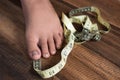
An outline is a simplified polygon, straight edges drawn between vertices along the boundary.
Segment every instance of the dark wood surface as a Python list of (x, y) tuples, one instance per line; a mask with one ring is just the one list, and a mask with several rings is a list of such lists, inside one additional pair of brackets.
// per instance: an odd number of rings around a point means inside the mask
[[(81, 45), (75, 45), (75, 46), (71, 53), (69, 57), (66, 65), (62, 71), (52, 78), (46, 80), (120, 80), (120, 29), (120, 1), (118, 0), (104, 0), (106, 1), (100, 0), (51, 0), (52, 3), (56, 11), (61, 18), (61, 12), (63, 12), (67, 13), (72, 9), (79, 7), (90, 6), (94, 6), (98, 7), (101, 11), (103, 17), (111, 24), (112, 28), (110, 32), (110, 33), (103, 35), (102, 40), (98, 42), (88, 42)], [(24, 35), (25, 33), (25, 26), (24, 19), (21, 8), (18, 5), (21, 5), (16, 0), (11, 0), (16, 3), (18, 4), (16, 5), (6, 0), (1, 0), (0, 3), (0, 80), (44, 80), (38, 75), (34, 71), (32, 67), (32, 60), (28, 58), (27, 51)], [(57, 55), (53, 56), (46, 60), (43, 59), (43, 68), (47, 68), (57, 63), (60, 59), (60, 50), (59, 52), (58, 50)]]

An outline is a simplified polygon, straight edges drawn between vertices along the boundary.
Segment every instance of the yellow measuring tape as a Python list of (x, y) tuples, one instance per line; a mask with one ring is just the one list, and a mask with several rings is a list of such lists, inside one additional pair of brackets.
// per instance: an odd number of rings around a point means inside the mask
[[(97, 40), (97, 41), (101, 39), (101, 35), (105, 33), (108, 33), (109, 32), (111, 28), (109, 23), (108, 23), (101, 17), (99, 9), (95, 7), (82, 7), (84, 8), (80, 8), (72, 10), (69, 13), (69, 17), (71, 18), (68, 18), (63, 12), (62, 15), (62, 19), (64, 30), (64, 35), (67, 42), (66, 46), (62, 49), (61, 54), (61, 59), (57, 64), (50, 68), (45, 70), (41, 70), (41, 64), (40, 60), (37, 60), (33, 61), (33, 67), (36, 72), (43, 78), (49, 78), (55, 75), (65, 66), (67, 59), (67, 58), (71, 51), (74, 45), (74, 43), (81, 44), (87, 41), (92, 40)], [(84, 15), (74, 16), (79, 13), (83, 13), (84, 12), (96, 13), (97, 16), (96, 16), (99, 23), (105, 27), (106, 27), (107, 30), (101, 30), (99, 29), (97, 24), (95, 23), (93, 24), (90, 19), (88, 15)], [(74, 27), (72, 23), (77, 23), (81, 25), (82, 25), (83, 28), (81, 32), (78, 32)]]

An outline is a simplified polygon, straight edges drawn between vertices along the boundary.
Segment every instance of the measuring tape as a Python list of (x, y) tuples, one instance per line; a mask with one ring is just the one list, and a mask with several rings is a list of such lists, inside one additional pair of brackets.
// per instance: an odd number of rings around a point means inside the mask
[[(108, 33), (109, 32), (111, 28), (109, 23), (108, 23), (101, 17), (99, 9), (95, 7), (82, 7), (84, 8), (80, 8), (72, 10), (69, 13), (69, 17), (71, 18), (68, 18), (63, 12), (62, 15), (62, 19), (64, 30), (64, 35), (67, 43), (65, 47), (62, 49), (61, 54), (61, 59), (57, 64), (50, 68), (45, 70), (41, 70), (41, 60), (34, 60), (33, 63), (33, 67), (36, 72), (43, 78), (49, 78), (55, 75), (62, 70), (65, 65), (67, 60), (67, 58), (71, 51), (74, 45), (74, 43), (79, 44), (81, 44), (85, 42), (90, 40), (94, 40), (99, 41), (101, 39), (101, 35), (105, 33)], [(98, 25), (95, 23), (93, 24), (90, 19), (88, 15), (84, 15), (74, 16), (79, 13), (83, 13), (84, 12), (96, 13), (96, 16), (99, 23), (105, 27), (106, 27), (107, 30), (99, 30)], [(81, 32), (78, 32), (74, 27), (72, 23), (76, 23), (82, 25), (83, 28)]]

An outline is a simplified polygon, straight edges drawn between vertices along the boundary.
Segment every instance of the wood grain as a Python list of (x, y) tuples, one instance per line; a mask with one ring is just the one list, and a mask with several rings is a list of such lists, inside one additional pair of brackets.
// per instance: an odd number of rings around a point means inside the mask
[[(55, 9), (59, 16), (60, 18), (62, 12), (68, 13), (70, 10), (78, 7), (89, 6), (93, 5), (99, 7), (102, 13), (102, 16), (111, 24), (112, 28), (112, 30), (107, 34), (103, 36), (101, 41), (97, 42), (88, 42), (82, 45), (75, 45), (74, 48), (69, 56), (68, 60), (66, 65), (62, 71), (52, 78), (45, 80), (120, 80), (120, 36), (119, 38), (120, 32), (120, 23), (119, 25), (120, 17), (120, 10), (119, 5), (120, 7), (120, 1), (118, 0), (112, 0), (106, 1), (98, 0), (95, 1), (91, 0), (51, 0), (52, 3)], [(25, 26), (24, 19), (21, 8), (20, 7), (20, 3), (16, 1), (12, 0), (10, 1), (14, 2), (14, 4), (9, 1), (7, 0), (1, 0), (0, 5), (0, 80), (44, 80), (33, 70), (32, 65), (32, 60), (30, 60), (27, 54), (27, 49), (24, 34), (25, 36)], [(42, 58), (43, 64), (43, 69), (48, 68), (51, 66), (55, 65), (60, 59), (60, 49), (55, 56), (53, 56), (46, 60)]]

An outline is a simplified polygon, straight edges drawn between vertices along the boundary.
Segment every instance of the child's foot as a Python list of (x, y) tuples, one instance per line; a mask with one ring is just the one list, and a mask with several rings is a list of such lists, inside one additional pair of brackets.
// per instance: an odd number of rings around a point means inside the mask
[(26, 30), (26, 38), (28, 46), (28, 51), (31, 58), (35, 60), (40, 58), (42, 55), (44, 58), (48, 58), (51, 54), (52, 55), (56, 53), (56, 48), (59, 49), (61, 45), (63, 37), (63, 32), (59, 19), (50, 2), (48, 1), (50, 0), (21, 0), (23, 6), (24, 14), (25, 12), (26, 27), (27, 25)]

